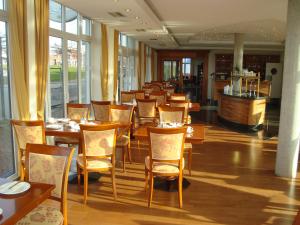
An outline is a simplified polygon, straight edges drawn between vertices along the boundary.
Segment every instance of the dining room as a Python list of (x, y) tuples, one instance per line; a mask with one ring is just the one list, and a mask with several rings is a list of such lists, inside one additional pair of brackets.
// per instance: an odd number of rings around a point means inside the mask
[(300, 111), (299, 71), (300, 21), (300, 0), (185, 0), (85, 0), (0, 0), (0, 225), (63, 224), (109, 224), (170, 225), (183, 224), (268, 225), (300, 225), (299, 150), (300, 125), (298, 118)]

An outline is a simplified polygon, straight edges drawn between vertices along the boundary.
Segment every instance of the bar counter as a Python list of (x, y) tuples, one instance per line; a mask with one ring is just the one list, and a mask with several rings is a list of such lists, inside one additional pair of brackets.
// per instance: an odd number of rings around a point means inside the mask
[(220, 94), (220, 100), (218, 106), (218, 115), (224, 122), (228, 122), (246, 128), (257, 128), (262, 127), (265, 117), (265, 113), (267, 97), (261, 93), (257, 96), (241, 95), (231, 95), (222, 93), (218, 93)]

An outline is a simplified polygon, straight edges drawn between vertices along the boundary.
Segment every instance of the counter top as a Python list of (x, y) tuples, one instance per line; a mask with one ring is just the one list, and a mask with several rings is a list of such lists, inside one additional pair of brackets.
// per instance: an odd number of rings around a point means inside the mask
[(247, 94), (238, 95), (240, 94), (235, 95), (225, 94), (222, 92), (220, 92), (221, 95), (230, 97), (234, 98), (245, 99), (254, 100), (267, 99), (267, 96), (261, 93), (258, 94), (260, 95), (253, 96), (249, 96), (249, 94), (245, 95)]

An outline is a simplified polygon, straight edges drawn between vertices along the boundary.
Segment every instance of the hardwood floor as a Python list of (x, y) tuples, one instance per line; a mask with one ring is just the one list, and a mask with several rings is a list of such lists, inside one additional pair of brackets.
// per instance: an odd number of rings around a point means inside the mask
[[(287, 225), (292, 224), (298, 210), (300, 193), (300, 179), (290, 180), (274, 176), (274, 169), (276, 153), (277, 137), (266, 139), (259, 135), (241, 134), (221, 127), (214, 123), (206, 125), (206, 142), (202, 145), (193, 145), (193, 152), (192, 177), (188, 176), (189, 171), (185, 170), (185, 177), (190, 183), (189, 187), (183, 191), (183, 209), (178, 208), (177, 192), (168, 192), (161, 190), (155, 190), (151, 209), (147, 208), (147, 199), (144, 190), (144, 159), (147, 149), (143, 143), (139, 151), (135, 142), (132, 143), (132, 157), (135, 163), (126, 165), (126, 173), (123, 173), (120, 164), (117, 171), (117, 184), (118, 200), (114, 201), (109, 174), (102, 176), (98, 181), (90, 182), (89, 186), (87, 206), (83, 204), (83, 187), (76, 184), (69, 184), (68, 201), (68, 215), (69, 224), (83, 224), (87, 225), (94, 224), (130, 224), (151, 225), (199, 224), (252, 225), (266, 224)], [(121, 150), (117, 154), (121, 156)]]

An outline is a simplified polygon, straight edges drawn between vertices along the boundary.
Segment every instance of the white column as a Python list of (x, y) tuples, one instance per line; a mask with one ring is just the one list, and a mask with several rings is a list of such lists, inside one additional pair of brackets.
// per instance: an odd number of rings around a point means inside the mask
[(281, 102), (281, 110), (279, 132), (279, 141), (276, 159), (276, 167), (275, 171), (276, 175), (286, 177), (295, 178), (297, 173), (297, 169), (299, 149), (300, 125), (300, 117), (299, 119), (300, 111), (300, 12), (300, 0), (289, 0), (288, 4), (287, 33), (285, 45), (284, 70), (283, 77), (282, 97)]
[(98, 100), (98, 101), (102, 99), (101, 86), (100, 72), (101, 58), (101, 24), (95, 21), (93, 21), (92, 26), (92, 31), (91, 52), (91, 100)]

